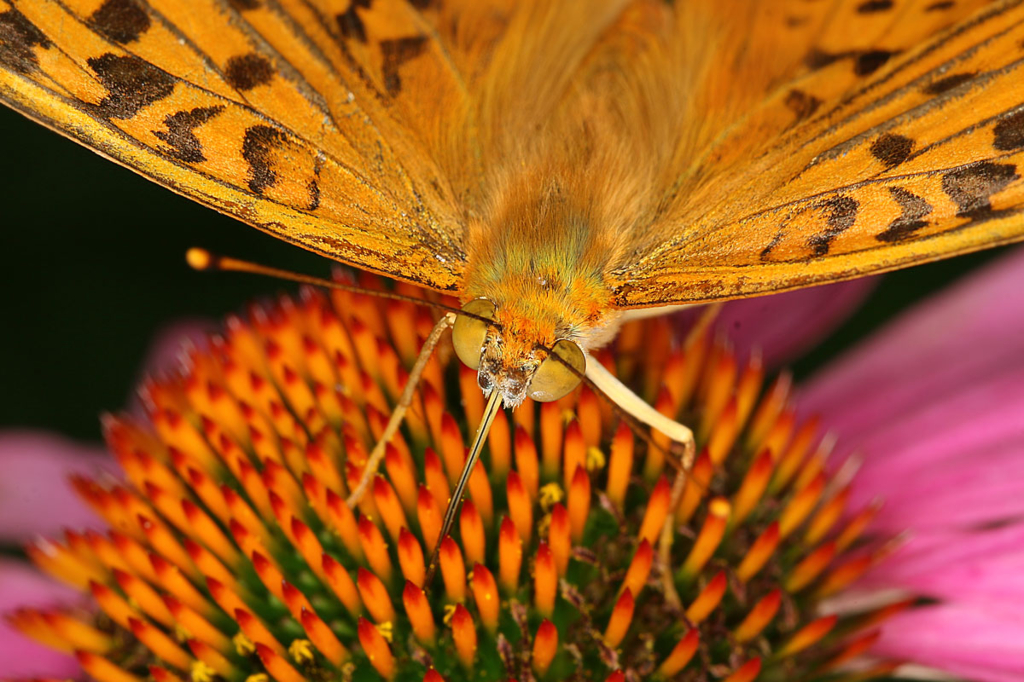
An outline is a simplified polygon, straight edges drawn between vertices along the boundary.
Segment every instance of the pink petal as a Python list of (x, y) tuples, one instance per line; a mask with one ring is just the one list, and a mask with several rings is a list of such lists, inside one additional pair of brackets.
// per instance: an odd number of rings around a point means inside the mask
[(74, 495), (67, 480), (70, 473), (96, 474), (101, 471), (114, 472), (116, 468), (112, 459), (102, 447), (84, 446), (54, 435), (30, 432), (8, 432), (0, 435), (0, 507), (0, 541), (11, 543), (22, 543), (38, 535), (52, 535), (64, 527), (104, 527), (97, 517)]
[(801, 404), (806, 409), (826, 416), (828, 424), (842, 435), (855, 439), (860, 434), (872, 432), (901, 419), (905, 413), (940, 396), (950, 396), (960, 389), (1021, 365), (1024, 359), (1024, 250), (1018, 249), (917, 307), (817, 375), (803, 390)]
[(1006, 369), (991, 377), (947, 395), (939, 395), (902, 414), (901, 418), (862, 435), (858, 446), (865, 460), (853, 483), (852, 505), (856, 508), (880, 496), (887, 502), (875, 526), (896, 533), (908, 528), (963, 527), (991, 524), (1024, 512), (1024, 366)]
[(887, 624), (875, 653), (987, 682), (1024, 679), (1024, 620), (1018, 606), (1024, 602), (1024, 524), (1014, 520), (1024, 517), (1024, 251), (1020, 249), (908, 313), (814, 378), (801, 393), (801, 409), (821, 415), (825, 425), (840, 435), (840, 448), (831, 464), (836, 467), (853, 448), (862, 464), (853, 482), (851, 504), (854, 510), (878, 498), (885, 503), (873, 526), (884, 537), (907, 531), (906, 543), (857, 584), (857, 592), (903, 591), (937, 600), (938, 605), (908, 610)]
[(996, 614), (966, 606), (946, 604), (909, 610), (884, 623), (881, 640), (874, 646), (874, 653), (883, 657), (904, 661), (912, 661), (978, 682), (1018, 682), (1024, 678), (1024, 616), (1019, 611)]
[(857, 586), (858, 590), (876, 590), (903, 589), (935, 599), (966, 605), (994, 615), (1006, 611), (1017, 613), (1024, 600), (1024, 523), (1016, 523), (1005, 527), (988, 530), (919, 532), (910, 537), (902, 547), (861, 580)]
[[(863, 278), (857, 280), (778, 294), (727, 302), (715, 322), (715, 329), (727, 336), (740, 357), (745, 357), (755, 350), (760, 352), (768, 366), (776, 366), (799, 355), (836, 328), (861, 304), (878, 282), (878, 278)], [(699, 309), (689, 309), (677, 315), (682, 327), (687, 330), (700, 313)]]
[[(74, 658), (52, 650), (27, 638), (7, 624), (5, 620), (0, 620), (0, 679), (20, 677), (56, 677), (61, 678), (81, 675), (81, 670)], [(7, 613), (19, 607), (32, 606), (42, 608), (82, 603), (82, 595), (72, 589), (54, 582), (40, 573), (29, 564), (13, 560), (0, 560), (0, 614)]]
[(752, 350), (759, 349), (768, 366), (775, 366), (798, 356), (824, 338), (844, 321), (867, 298), (880, 279), (872, 277), (767, 296), (728, 302), (720, 314), (715, 327), (726, 333), (741, 357), (746, 357)]

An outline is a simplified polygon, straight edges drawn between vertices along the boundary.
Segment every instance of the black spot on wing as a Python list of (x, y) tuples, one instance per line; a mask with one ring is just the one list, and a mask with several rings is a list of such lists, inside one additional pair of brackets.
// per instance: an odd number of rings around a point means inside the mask
[(189, 111), (182, 111), (166, 116), (164, 120), (167, 131), (154, 131), (154, 135), (168, 144), (170, 148), (162, 151), (181, 161), (192, 164), (200, 163), (206, 160), (200, 142), (193, 131), (223, 111), (225, 107), (219, 106), (195, 108)]
[(812, 116), (821, 104), (822, 100), (800, 90), (793, 89), (788, 92), (785, 99), (785, 104), (796, 116), (797, 120), (801, 120)]
[(352, 0), (347, 10), (343, 13), (337, 15), (336, 20), (341, 33), (344, 38), (358, 41), (365, 44), (367, 40), (365, 26), (358, 12), (360, 8), (369, 8), (371, 4), (372, 0)]
[(125, 44), (135, 41), (151, 27), (151, 20), (144, 8), (135, 0), (105, 0), (101, 6), (87, 18), (87, 24), (110, 41), (121, 44)]
[(975, 73), (961, 73), (951, 75), (934, 81), (926, 86), (923, 90), (926, 94), (937, 95), (947, 92), (974, 78)]
[(925, 12), (939, 11), (943, 11), (951, 8), (956, 4), (951, 0), (940, 0), (929, 5), (925, 7)]
[(249, 189), (258, 195), (262, 194), (268, 187), (272, 187), (277, 181), (277, 173), (271, 168), (271, 152), (282, 145), (285, 140), (284, 133), (270, 126), (258, 125), (247, 129), (243, 140), (242, 155), (249, 165)]
[(828, 253), (831, 242), (839, 235), (855, 224), (859, 206), (859, 202), (849, 196), (836, 196), (819, 204), (819, 208), (828, 215), (826, 229), (810, 238), (807, 243), (815, 256), (823, 256)]
[(772, 251), (781, 241), (784, 235), (784, 231), (781, 230), (775, 234), (770, 242), (764, 248), (760, 253), (760, 259), (763, 261), (767, 261)]
[(1019, 178), (1013, 164), (999, 164), (985, 161), (977, 163), (946, 173), (941, 182), (943, 190), (958, 207), (957, 215), (975, 220), (983, 219), (992, 212), (991, 197), (1006, 188), (1010, 183)]
[(1012, 151), (1024, 148), (1024, 109), (1020, 109), (999, 121), (994, 128), (994, 148), (1000, 151)]
[(821, 69), (839, 60), (849, 56), (847, 53), (830, 53), (814, 47), (803, 60), (807, 67), (813, 70)]
[(400, 92), (402, 85), (399, 70), (403, 64), (421, 54), (427, 44), (427, 38), (421, 35), (383, 41), (380, 45), (382, 53), (382, 74), (387, 92), (392, 95)]
[(103, 118), (116, 119), (127, 119), (133, 117), (143, 108), (170, 95), (174, 88), (174, 78), (160, 69), (137, 57), (128, 55), (123, 56), (109, 53), (86, 60), (88, 65), (97, 75), (100, 82), (108, 91), (108, 95), (96, 105), (97, 114)]
[(830, 53), (816, 48), (811, 50), (804, 59), (805, 66), (813, 70), (824, 68), (840, 60), (854, 58), (854, 73), (859, 76), (866, 76), (872, 74), (884, 65), (895, 53), (883, 50), (859, 51), (852, 51), (836, 53)]
[(266, 57), (255, 53), (233, 57), (228, 60), (225, 70), (225, 76), (227, 81), (231, 86), (240, 91), (248, 91), (258, 86), (268, 84), (272, 79), (275, 72), (273, 65)]
[(319, 207), (321, 199), (321, 193), (317, 180), (310, 180), (307, 186), (310, 196), (310, 202), (306, 210), (313, 211)]
[(929, 214), (933, 208), (925, 199), (906, 190), (898, 187), (889, 187), (890, 196), (901, 206), (902, 215), (892, 221), (886, 230), (876, 235), (877, 240), (890, 243), (897, 242), (912, 236), (915, 232), (928, 224), (923, 218)]
[(898, 134), (886, 133), (875, 140), (870, 147), (871, 154), (885, 165), (887, 169), (897, 166), (905, 161), (910, 155), (914, 145), (914, 140)]
[(866, 0), (857, 6), (856, 11), (862, 14), (866, 14), (887, 11), (893, 7), (893, 0)]
[(29, 73), (38, 68), (38, 61), (34, 51), (35, 46), (48, 49), (52, 46), (52, 42), (18, 10), (12, 8), (0, 14), (0, 64), (9, 69), (24, 74)]
[(895, 53), (882, 50), (873, 50), (860, 54), (856, 59), (854, 65), (854, 71), (857, 76), (866, 76), (872, 74), (884, 65)]

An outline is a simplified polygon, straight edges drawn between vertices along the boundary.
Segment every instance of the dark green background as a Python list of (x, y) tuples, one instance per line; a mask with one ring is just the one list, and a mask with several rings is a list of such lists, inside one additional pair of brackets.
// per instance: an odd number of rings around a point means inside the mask
[[(183, 261), (185, 249), (196, 244), (223, 253), (320, 275), (330, 272), (328, 262), (169, 192), (6, 109), (0, 108), (0, 255), (0, 428), (39, 427), (90, 440), (99, 437), (98, 413), (123, 407), (137, 378), (138, 367), (153, 333), (168, 321), (187, 316), (219, 317), (254, 297), (293, 289), (288, 284), (246, 275), (192, 272)], [(888, 276), (863, 308), (826, 343), (798, 364), (796, 371), (803, 374), (932, 289), (939, 288), (994, 255), (990, 252), (925, 266)]]

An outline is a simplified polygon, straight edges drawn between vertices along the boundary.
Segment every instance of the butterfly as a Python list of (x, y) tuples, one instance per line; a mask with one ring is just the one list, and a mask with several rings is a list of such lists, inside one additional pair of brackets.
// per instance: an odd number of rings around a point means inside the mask
[(620, 0), (0, 0), (0, 101), (34, 119), (175, 191), (281, 238), (353, 266), (456, 296), (465, 308), (447, 318), (459, 358), (475, 369), (490, 402), (466, 468), (474, 462), (488, 422), (502, 405), (558, 398), (587, 377), (637, 417), (692, 443), (688, 429), (665, 421), (586, 354), (611, 339), (623, 320), (684, 305), (764, 294), (890, 270), (1024, 238), (1024, 7), (1019, 0), (770, 0), (766, 2)]

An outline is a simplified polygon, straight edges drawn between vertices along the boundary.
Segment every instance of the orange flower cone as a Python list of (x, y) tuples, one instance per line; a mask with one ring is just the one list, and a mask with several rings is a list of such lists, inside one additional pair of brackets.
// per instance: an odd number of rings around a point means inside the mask
[[(442, 516), (483, 401), (457, 367), (438, 363), (418, 387), (407, 425), (392, 441), (365, 497), (353, 507), (346, 503), (405, 378), (411, 352), (384, 325), (386, 303), (336, 292), (330, 298), (308, 289), (298, 302), (284, 301), (235, 318), (203, 347), (192, 348), (184, 373), (148, 379), (143, 390), (147, 416), (108, 418), (107, 439), (125, 473), (125, 481), (78, 476), (72, 487), (110, 529), (41, 540), (26, 550), (41, 570), (89, 596), (91, 609), (20, 609), (8, 618), (14, 627), (40, 643), (77, 656), (81, 669), (102, 682), (195, 680), (340, 680), (362, 671), (385, 678), (479, 682), (529, 674), (550, 682), (582, 668), (589, 679), (687, 675), (747, 682), (760, 678), (810, 679), (816, 671), (840, 667), (860, 655), (888, 612), (869, 618), (819, 614), (820, 599), (841, 592), (885, 554), (858, 555), (862, 509), (848, 510), (814, 455), (815, 430), (798, 424), (784, 394), (773, 389), (759, 399), (760, 364), (700, 338), (694, 341), (715, 358), (703, 368), (687, 363), (702, 353), (673, 354), (657, 404), (661, 411), (699, 425), (699, 470), (679, 485), (671, 454), (635, 434), (587, 388), (541, 408), (529, 401), (493, 430), (450, 537), (439, 538)], [(624, 365), (623, 381), (652, 386), (657, 374), (640, 353)], [(428, 563), (439, 540), (438, 564), (432, 573)]]

